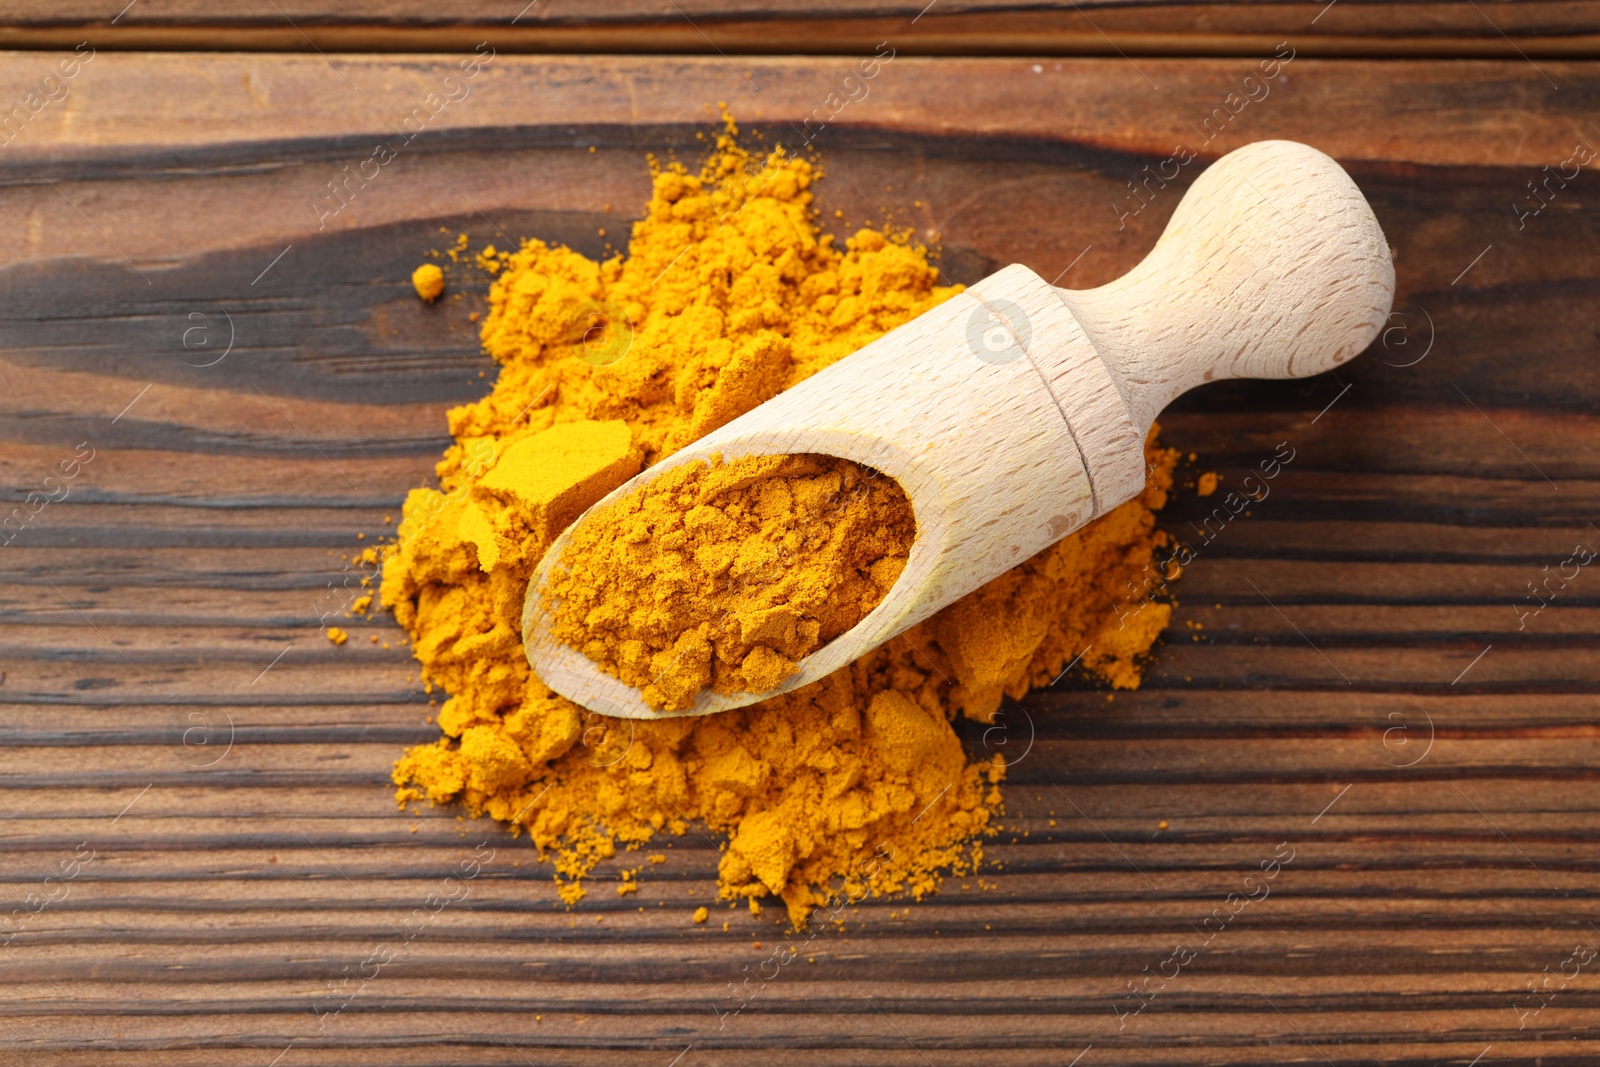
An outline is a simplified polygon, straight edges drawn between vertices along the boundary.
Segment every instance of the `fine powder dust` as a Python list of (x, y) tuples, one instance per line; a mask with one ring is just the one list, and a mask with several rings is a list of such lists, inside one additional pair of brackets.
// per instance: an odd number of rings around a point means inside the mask
[(801, 659), (855, 626), (883, 599), (904, 568), (916, 530), (911, 504), (897, 483), (855, 463), (834, 457), (801, 454), (682, 464), (593, 512), (574, 530), (541, 595), (555, 604), (550, 635), (582, 652), (609, 674), (636, 688), (651, 709), (672, 711), (690, 708), (706, 687), (719, 694), (769, 692), (795, 673)]
[(396, 540), (385, 548), (381, 598), (410, 636), (426, 682), (448, 694), (437, 716), (443, 737), (408, 751), (393, 770), (401, 804), (424, 798), (512, 824), (552, 860), (562, 898), (573, 904), (585, 894), (580, 880), (602, 861), (664, 835), (684, 835), (693, 819), (724, 839), (719, 862), (720, 894), (729, 899), (780, 896), (796, 923), (841, 884), (858, 893), (929, 893), (943, 874), (973, 871), (1001, 805), (1002, 758), (966, 754), (951, 724), (959, 714), (990, 722), (1002, 699), (1048, 683), (1072, 660), (1114, 688), (1137, 687), (1140, 661), (1166, 626), (1171, 608), (1134, 594), (1166, 537), (1153, 525), (1170, 485), (1176, 454), (1147, 442), (1148, 482), (1143, 493), (845, 668), (807, 687), (720, 715), (650, 721), (604, 719), (555, 695), (530, 672), (519, 638), (527, 579), (551, 542), (579, 513), (640, 470), (950, 297), (922, 249), (863, 228), (841, 246), (821, 232), (812, 201), (816, 164), (776, 153), (758, 162), (741, 149), (731, 119), (701, 172), (656, 166), (645, 216), (633, 225), (627, 254), (601, 262), (531, 239), (515, 251), (484, 249), (477, 261), (495, 275), (480, 339), (500, 368), (490, 395), (447, 413), (454, 442), (437, 465), (438, 486), (409, 493)]

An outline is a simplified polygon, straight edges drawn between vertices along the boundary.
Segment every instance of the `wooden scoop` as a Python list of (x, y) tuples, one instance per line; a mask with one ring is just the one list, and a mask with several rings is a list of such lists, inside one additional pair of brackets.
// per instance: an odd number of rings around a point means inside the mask
[(902, 575), (878, 606), (850, 630), (802, 660), (798, 671), (775, 691), (722, 695), (703, 690), (694, 706), (674, 713), (650, 710), (636, 691), (548, 633), (549, 608), (539, 599), (547, 574), (567, 546), (571, 527), (551, 545), (529, 584), (522, 624), (527, 656), (536, 674), (557, 692), (601, 714), (641, 719), (705, 714), (734, 708), (806, 685), (838, 669), (1140, 492), (1145, 479), (1143, 443), (1154, 417), (1178, 395), (1211, 379), (1304, 377), (1324, 372), (1361, 352), (1375, 337), (1391, 310), (1394, 274), (1386, 239), (1359, 189), (1333, 159), (1301, 143), (1264, 140), (1229, 153), (1203, 173), (1186, 193), (1154, 250), (1128, 274), (1095, 290), (1057, 290), (1023, 265), (1011, 265), (641, 473), (594, 505), (601, 507), (680, 463), (786, 453), (825, 453), (875, 468), (898, 481), (914, 508), (918, 531)]

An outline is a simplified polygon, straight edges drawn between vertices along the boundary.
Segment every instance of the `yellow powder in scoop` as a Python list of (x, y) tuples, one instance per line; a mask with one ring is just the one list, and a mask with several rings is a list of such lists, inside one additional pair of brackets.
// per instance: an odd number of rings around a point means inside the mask
[(551, 636), (580, 650), (609, 674), (638, 689), (645, 703), (656, 710), (686, 710), (707, 687), (718, 694), (767, 692), (795, 673), (798, 661), (853, 627), (879, 603), (903, 570), (916, 530), (911, 504), (896, 482), (850, 461), (828, 456), (797, 454), (681, 464), (596, 511), (575, 529), (541, 596), (554, 607)]
[(718, 871), (724, 898), (780, 897), (798, 922), (830, 892), (926, 894), (944, 873), (972, 871), (1001, 802), (1002, 753), (1025, 745), (964, 750), (953, 725), (959, 714), (990, 722), (1004, 695), (1020, 697), (1073, 662), (1119, 688), (1139, 685), (1138, 663), (1165, 626), (1171, 609), (1138, 593), (1164, 540), (1152, 513), (1166, 501), (1175, 454), (1148, 444), (1149, 481), (1144, 493), (852, 664), (811, 685), (725, 714), (647, 722), (605, 719), (553, 694), (529, 669), (519, 637), (526, 582), (557, 530), (629, 476), (951, 296), (922, 250), (862, 229), (840, 247), (819, 229), (812, 201), (815, 165), (778, 154), (756, 162), (739, 148), (731, 122), (702, 171), (661, 167), (625, 255), (601, 262), (534, 240), (477, 257), (495, 274), (480, 337), (500, 369), (489, 396), (448, 412), (453, 442), (437, 466), (438, 486), (410, 492), (396, 541), (385, 548), (381, 599), (408, 633), (427, 682), (449, 694), (438, 714), (440, 740), (407, 751), (393, 772), (402, 804), (422, 798), (506, 822), (550, 857), (564, 899), (579, 900), (582, 877), (619, 850), (689, 831), (691, 819), (726, 840)]

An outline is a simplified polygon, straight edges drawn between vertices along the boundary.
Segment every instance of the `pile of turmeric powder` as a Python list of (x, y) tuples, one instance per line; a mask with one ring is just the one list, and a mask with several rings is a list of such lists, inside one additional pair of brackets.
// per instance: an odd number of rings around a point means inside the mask
[(662, 834), (685, 834), (692, 820), (723, 836), (719, 890), (727, 898), (779, 896), (797, 923), (840, 882), (870, 893), (931, 892), (943, 873), (972, 871), (1001, 804), (1002, 758), (966, 754), (951, 724), (959, 714), (990, 722), (1002, 699), (1048, 683), (1074, 658), (1114, 687), (1136, 687), (1139, 661), (1168, 622), (1169, 607), (1130, 595), (1165, 538), (1153, 525), (1170, 485), (1174, 453), (1147, 444), (1150, 475), (1144, 493), (828, 678), (744, 708), (708, 717), (642, 721), (604, 719), (556, 695), (531, 673), (520, 644), (519, 619), (527, 580), (550, 542), (577, 514), (638, 471), (953, 295), (921, 248), (864, 228), (839, 246), (818, 227), (811, 188), (819, 173), (812, 161), (776, 153), (756, 161), (740, 147), (731, 118), (703, 169), (654, 165), (653, 194), (623, 256), (600, 262), (530, 239), (515, 251), (486, 248), (477, 260), (494, 274), (481, 342), (501, 368), (489, 396), (448, 412), (454, 442), (437, 466), (439, 489), (413, 489), (383, 567), (382, 600), (410, 635), (426, 681), (449, 694), (439, 711), (440, 740), (408, 751), (393, 771), (401, 804), (423, 798), (510, 823), (552, 860), (564, 900), (582, 898), (580, 879), (601, 861)]
[(657, 710), (687, 710), (705, 688), (720, 694), (770, 692), (799, 669), (797, 661), (855, 626), (881, 601), (904, 568), (916, 530), (911, 504), (897, 483), (853, 462), (830, 456), (795, 454), (682, 464), (594, 512), (574, 531), (543, 589), (542, 600), (554, 604), (550, 634), (580, 650), (607, 672), (639, 690), (644, 703)]

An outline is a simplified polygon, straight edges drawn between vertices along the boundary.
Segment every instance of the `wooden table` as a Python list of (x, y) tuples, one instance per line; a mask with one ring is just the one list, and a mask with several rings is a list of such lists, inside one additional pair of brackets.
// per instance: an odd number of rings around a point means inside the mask
[[(31, 49), (100, 41), (93, 59), (0, 150), (0, 475), (13, 521), (0, 561), (3, 828), (0, 1064), (802, 1064), (1593, 1063), (1600, 1054), (1599, 574), (1568, 559), (1600, 546), (1599, 178), (1592, 162), (1534, 199), (1528, 187), (1600, 139), (1594, 8), (1586, 4), (1214, 4), (926, 13), (891, 5), (868, 18), (814, 4), (780, 18), (749, 4), (624, 11), (607, 21), (542, 9), (534, 32), (510, 24), (516, 3), (467, 24), (394, 2), (372, 14), (286, 3), (198, 22), (200, 5), (146, 1), (115, 20), (80, 3), (26, 4), (0, 38)], [(689, 913), (713, 896), (716, 851), (690, 833), (636, 895), (618, 899), (602, 867), (589, 900), (569, 913), (525, 843), (449, 811), (397, 814), (387, 774), (401, 747), (437, 736), (408, 655), (369, 643), (373, 622), (338, 649), (319, 636), (319, 617), (346, 596), (347, 556), (372, 541), (445, 444), (443, 411), (486, 388), (470, 315), (481, 294), (428, 309), (409, 294), (408, 270), (448, 232), (561, 239), (590, 254), (647, 193), (646, 151), (692, 159), (716, 100), (773, 139), (814, 112), (877, 39), (905, 43), (879, 77), (822, 131), (824, 213), (942, 232), (945, 270), (964, 282), (1016, 260), (1078, 288), (1113, 278), (1143, 256), (1179, 198), (1176, 184), (1130, 214), (1127, 183), (1186, 143), (1208, 158), (1256, 138), (1300, 138), (1337, 156), (1366, 192), (1393, 245), (1400, 289), (1389, 330), (1338, 376), (1204, 389), (1163, 421), (1165, 439), (1232, 484), (1285, 441), (1295, 457), (1251, 513), (1197, 533), (1215, 502), (1182, 491), (1162, 520), (1200, 549), (1178, 586), (1182, 605), (1140, 691), (1116, 696), (1070, 681), (1006, 711), (1013, 769), (995, 867), (920, 904), (872, 901), (768, 982), (740, 1015), (727, 993), (786, 937), (777, 910), (696, 928)], [(354, 168), (480, 39), (503, 43), (481, 76), (319, 231), (315, 202), (347, 164)], [(0, 106), (23, 102), (65, 53), (31, 50), (0, 58)], [(464, 899), (406, 925), (481, 842), (495, 853)], [(1295, 55), (1263, 99), (1226, 104), (1280, 39)], [(818, 47), (836, 29), (842, 54), (784, 58), (745, 52)], [(620, 54), (513, 55), (581, 46)], [(620, 55), (651, 44), (698, 55)], [(342, 54), (366, 46), (449, 54)]]

